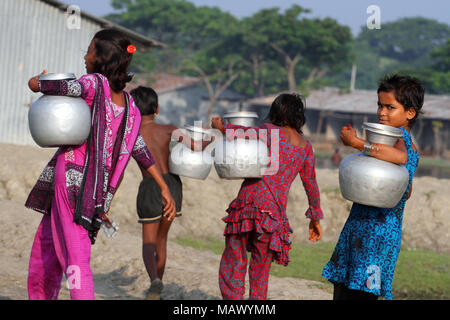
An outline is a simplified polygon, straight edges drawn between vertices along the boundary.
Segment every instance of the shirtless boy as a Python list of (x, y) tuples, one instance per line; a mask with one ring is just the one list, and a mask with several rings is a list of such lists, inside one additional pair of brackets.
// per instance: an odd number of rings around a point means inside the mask
[(166, 261), (166, 249), (168, 232), (172, 222), (175, 217), (180, 215), (182, 199), (182, 184), (179, 176), (169, 173), (168, 164), (168, 158), (170, 154), (169, 145), (173, 131), (177, 129), (176, 126), (159, 124), (154, 121), (159, 111), (158, 100), (157, 94), (153, 89), (140, 86), (130, 92), (142, 115), (140, 133), (148, 147), (154, 157), (157, 166), (170, 190), (176, 204), (176, 214), (168, 215), (163, 214), (161, 197), (158, 193), (159, 188), (154, 179), (150, 176), (141, 168), (143, 179), (140, 184), (137, 199), (137, 212), (139, 217), (139, 221), (142, 225), (142, 236), (143, 244), (142, 251), (144, 263), (148, 274), (151, 280), (151, 285), (147, 295), (146, 299), (159, 299), (163, 286), (162, 280)]
[[(169, 146), (174, 131), (179, 129), (175, 126), (156, 123), (155, 119), (159, 111), (158, 97), (155, 91), (150, 88), (140, 86), (130, 92), (142, 115), (140, 133), (153, 156), (157, 166), (169, 188), (176, 205), (176, 212), (170, 215), (164, 214), (159, 187), (151, 176), (141, 168), (143, 179), (140, 184), (137, 199), (137, 211), (142, 228), (142, 236), (143, 242), (142, 253), (145, 266), (151, 281), (151, 285), (146, 297), (149, 300), (159, 300), (163, 287), (162, 281), (166, 260), (166, 253), (168, 233), (172, 222), (176, 216), (180, 216), (182, 201), (182, 183), (180, 177), (169, 172), (168, 161), (170, 154)], [(178, 135), (180, 140), (194, 150), (194, 142), (184, 135)], [(209, 142), (204, 141), (201, 145), (202, 150)]]

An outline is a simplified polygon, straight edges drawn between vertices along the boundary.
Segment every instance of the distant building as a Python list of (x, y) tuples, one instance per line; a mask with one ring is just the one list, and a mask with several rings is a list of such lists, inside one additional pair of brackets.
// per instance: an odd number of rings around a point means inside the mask
[[(306, 116), (307, 120), (304, 129), (305, 135), (319, 134), (331, 141), (339, 140), (341, 127), (350, 123), (357, 129), (359, 136), (363, 134), (361, 127), (364, 122), (378, 122), (377, 111), (377, 96), (376, 91), (368, 90), (355, 90), (349, 93), (341, 93), (338, 89), (326, 88), (325, 89), (312, 91), (306, 99)], [(411, 131), (415, 143), (422, 153), (432, 154), (441, 153), (450, 149), (450, 95), (432, 95), (426, 94), (422, 113)], [(261, 119), (266, 116), (274, 99), (277, 95), (266, 96), (249, 100), (244, 103), (244, 109), (257, 112)]]
[(49, 73), (56, 72), (73, 73), (78, 77), (85, 73), (84, 56), (88, 46), (94, 34), (102, 28), (110, 27), (122, 30), (140, 50), (163, 44), (103, 19), (99, 18), (57, 1), (49, 0), (0, 0), (0, 36), (2, 40), (2, 48), (0, 52), (0, 59), (2, 67), (0, 75), (0, 85), (2, 89), (0, 97), (0, 142), (27, 145), (35, 145), (29, 132), (28, 123), (28, 113), (29, 107), (41, 94), (37, 94), (30, 91), (27, 85), (29, 78), (40, 73), (45, 68)]
[[(154, 74), (151, 79), (145, 80), (137, 74), (131, 83), (127, 87), (127, 91), (140, 85), (152, 87), (157, 92), (159, 100), (160, 110), (159, 114), (156, 120), (161, 123), (171, 123), (177, 126), (181, 127), (185, 125), (194, 125), (194, 121), (205, 121), (209, 96), (201, 78), (175, 75), (166, 73)], [(227, 112), (239, 110), (240, 103), (245, 97), (227, 88), (219, 97), (212, 111), (212, 116), (217, 115), (222, 115)], [(203, 126), (209, 126), (209, 124), (203, 123)]]

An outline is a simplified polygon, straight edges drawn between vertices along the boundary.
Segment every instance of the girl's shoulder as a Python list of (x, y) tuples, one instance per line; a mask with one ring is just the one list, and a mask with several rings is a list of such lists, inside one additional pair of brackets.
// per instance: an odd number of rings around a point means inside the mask
[(402, 140), (404, 141), (405, 145), (408, 150), (411, 149), (415, 153), (417, 153), (417, 149), (412, 140), (412, 137), (409, 131), (404, 128), (401, 128), (403, 132)]
[(406, 165), (406, 168), (410, 171), (414, 172), (415, 170), (418, 166), (419, 159), (420, 157), (417, 150), (412, 141), (412, 139), (411, 135), (406, 129), (402, 128), (403, 132), (403, 136), (402, 139), (405, 144), (406, 150), (407, 150), (408, 158)]
[(130, 112), (131, 115), (139, 117), (139, 119), (141, 118), (141, 114), (139, 109), (135, 103), (133, 98), (131, 94), (128, 91), (124, 90), (123, 91), (123, 92), (127, 98)]
[(89, 74), (85, 74), (81, 76), (78, 80), (78, 81), (82, 82), (86, 82), (97, 83), (99, 78), (101, 82), (108, 82), (107, 78), (103, 75), (99, 73), (91, 73)]

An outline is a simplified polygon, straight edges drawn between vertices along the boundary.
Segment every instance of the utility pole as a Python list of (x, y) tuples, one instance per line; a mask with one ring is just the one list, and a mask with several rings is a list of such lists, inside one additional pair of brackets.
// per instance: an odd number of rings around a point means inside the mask
[(351, 77), (350, 86), (350, 90), (352, 93), (355, 89), (355, 83), (356, 77), (357, 67), (355, 63), (353, 63), (352, 68)]

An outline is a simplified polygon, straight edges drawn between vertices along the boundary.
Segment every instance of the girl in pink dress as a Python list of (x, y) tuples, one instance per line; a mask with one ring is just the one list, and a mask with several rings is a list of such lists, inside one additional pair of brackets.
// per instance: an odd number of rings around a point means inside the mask
[[(224, 128), (220, 118), (214, 118), (211, 126), (224, 132), (236, 130), (228, 133), (237, 134), (239, 128), (245, 130), (250, 129), (255, 130), (262, 141), (266, 137), (268, 147), (271, 153), (271, 163), (268, 167), (276, 169), (267, 172), (262, 178), (245, 179), (236, 198), (231, 202), (227, 210), (228, 214), (223, 220), (226, 224), (225, 231), (225, 247), (220, 264), (219, 275), (219, 285), (223, 298), (227, 300), (243, 299), (245, 288), (245, 278), (247, 266), (247, 251), (251, 252), (251, 256), (249, 268), (250, 299), (266, 299), (267, 295), (269, 271), (273, 261), (286, 266), (289, 261), (288, 253), (291, 247), (289, 237), (292, 232), (286, 214), (286, 208), (289, 190), (294, 179), (299, 174), (308, 197), (309, 207), (306, 212), (306, 217), (311, 220), (309, 225), (310, 241), (318, 241), (321, 237), (321, 230), (319, 221), (323, 216), (320, 206), (320, 196), (315, 174), (315, 157), (310, 142), (303, 137), (301, 129), (305, 122), (304, 111), (304, 104), (300, 95), (294, 94), (282, 94), (273, 101), (268, 117), (269, 122), (260, 127), (254, 128), (243, 127), (229, 124)], [(280, 139), (272, 139), (272, 134)], [(278, 150), (279, 158), (274, 157)]]
[(161, 189), (165, 215), (172, 219), (175, 215), (175, 203), (165, 182), (154, 164), (154, 160), (139, 132), (141, 118), (140, 113), (131, 96), (123, 90), (131, 78), (127, 73), (135, 48), (123, 34), (117, 30), (107, 29), (96, 33), (89, 46), (85, 59), (87, 73), (77, 80), (39, 81), (39, 75), (30, 79), (29, 86), (32, 91), (46, 94), (82, 97), (91, 108), (92, 118), (90, 135), (84, 143), (78, 146), (64, 146), (59, 148), (42, 173), (29, 195), (25, 205), (44, 214), (36, 234), (30, 256), (28, 280), (28, 293), (30, 299), (57, 299), (63, 274), (66, 278), (70, 292), (71, 299), (95, 299), (92, 272), (90, 268), (90, 250), (100, 227), (109, 210), (110, 205), (131, 156), (154, 177)]

